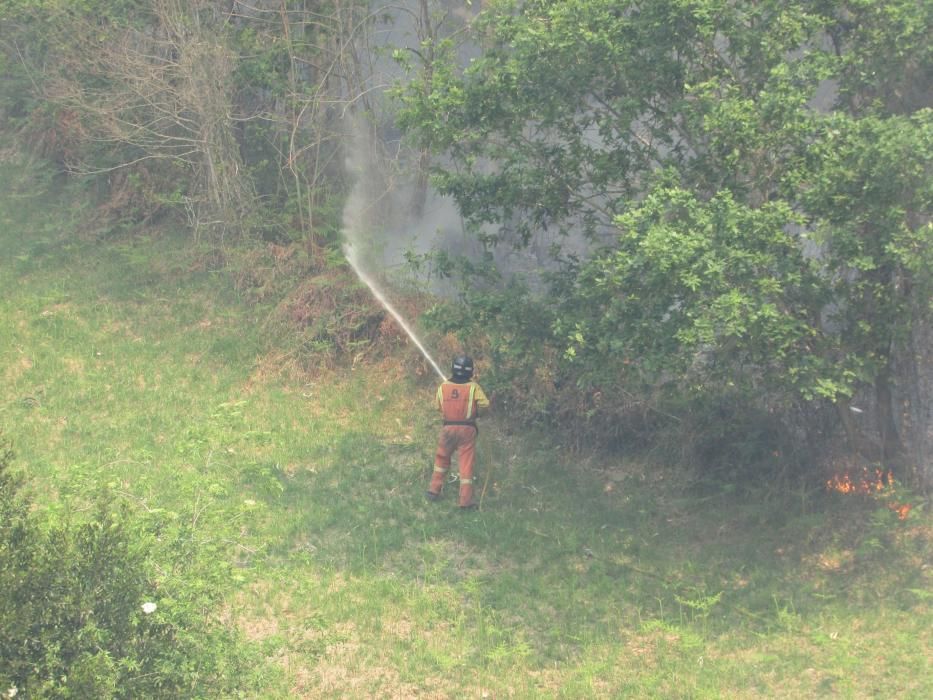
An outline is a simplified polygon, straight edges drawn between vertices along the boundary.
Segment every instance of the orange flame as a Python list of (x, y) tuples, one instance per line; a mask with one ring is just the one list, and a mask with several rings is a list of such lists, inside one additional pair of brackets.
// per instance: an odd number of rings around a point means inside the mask
[[(846, 471), (835, 475), (826, 482), (827, 490), (845, 494), (890, 496), (895, 490), (895, 483), (892, 471), (885, 472), (880, 469), (875, 469), (873, 475), (868, 468), (863, 468), (860, 473), (853, 477), (850, 472)], [(887, 501), (886, 507), (895, 512), (900, 520), (905, 520), (912, 509), (912, 504)]]
[(880, 492), (887, 488), (893, 488), (894, 480), (892, 471), (885, 472), (880, 469), (874, 469), (874, 475), (870, 474), (868, 468), (863, 468), (862, 473), (854, 478), (848, 471), (835, 475), (825, 483), (829, 491), (836, 491), (843, 494), (853, 494), (868, 495)]
[(892, 503), (887, 506), (897, 513), (899, 519), (904, 520), (907, 518), (909, 513), (913, 506), (908, 503), (900, 504)]

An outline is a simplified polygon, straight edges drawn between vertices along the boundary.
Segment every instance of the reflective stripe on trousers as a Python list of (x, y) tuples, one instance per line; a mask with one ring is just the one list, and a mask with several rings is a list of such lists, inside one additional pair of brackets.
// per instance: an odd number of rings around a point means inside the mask
[(477, 431), (475, 427), (458, 425), (447, 425), (442, 428), (439, 436), (437, 449), (435, 457), (435, 466), (429, 490), (433, 493), (439, 494), (443, 487), (445, 475), (450, 467), (453, 454), (457, 452), (460, 479), (459, 506), (466, 506), (472, 504), (473, 488), (473, 471), (475, 452), (475, 444)]

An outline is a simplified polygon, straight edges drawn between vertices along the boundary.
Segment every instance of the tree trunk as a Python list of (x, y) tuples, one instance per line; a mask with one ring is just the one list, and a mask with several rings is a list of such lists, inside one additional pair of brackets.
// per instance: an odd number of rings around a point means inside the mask
[[(898, 387), (895, 398), (900, 409), (899, 415), (901, 431), (904, 438), (906, 456), (912, 469), (915, 485), (927, 493), (933, 491), (933, 323), (922, 309), (916, 308), (909, 339), (905, 347), (898, 355), (897, 369)], [(920, 307), (922, 303), (916, 302), (915, 307)]]
[(886, 468), (891, 468), (898, 473), (902, 472), (904, 465), (905, 450), (898, 431), (895, 419), (894, 402), (894, 397), (891, 384), (891, 367), (885, 366), (878, 374), (875, 379), (876, 420), (879, 443), (881, 464)]

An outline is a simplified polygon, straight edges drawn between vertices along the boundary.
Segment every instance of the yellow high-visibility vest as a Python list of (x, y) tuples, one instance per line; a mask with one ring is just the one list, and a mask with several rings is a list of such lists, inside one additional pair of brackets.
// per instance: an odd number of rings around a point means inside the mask
[(469, 382), (460, 384), (450, 381), (445, 381), (438, 387), (436, 398), (438, 407), (442, 414), (444, 421), (474, 421), (478, 413), (478, 409), (489, 407), (489, 401), (481, 387), (475, 382)]

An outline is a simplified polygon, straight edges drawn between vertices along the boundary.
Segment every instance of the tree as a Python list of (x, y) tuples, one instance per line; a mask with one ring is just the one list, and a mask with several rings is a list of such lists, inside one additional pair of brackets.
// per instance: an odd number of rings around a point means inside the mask
[(277, 239), (335, 239), (335, 200), (346, 188), (342, 148), (347, 135), (343, 117), (353, 106), (374, 113), (373, 56), (368, 40), (380, 15), (360, 0), (258, 0), (251, 2), (140, 0), (61, 2), (57, 0), (0, 0), (0, 60), (12, 70), (2, 78), (10, 92), (0, 96), (0, 105), (27, 138), (74, 176), (98, 176), (111, 191), (128, 181), (144, 182), (147, 213), (183, 208), (197, 234), (203, 225), (222, 236), (225, 231), (257, 233)]
[(473, 28), (484, 54), (461, 72), (435, 70), (432, 90), (408, 93), (404, 125), (449, 157), (449, 166), (435, 169), (438, 187), (455, 198), (469, 223), (493, 243), (523, 245), (556, 232), (567, 242), (582, 231), (593, 243), (583, 260), (555, 253), (561, 268), (552, 276), (550, 342), (563, 355), (563, 367), (583, 387), (621, 386), (635, 374), (652, 382), (675, 380), (681, 388), (736, 384), (747, 392), (810, 402), (824, 399), (843, 408), (864, 387), (873, 387), (878, 420), (873, 457), (897, 462), (906, 453), (896, 427), (893, 386), (897, 348), (931, 317), (923, 290), (930, 290), (930, 97), (929, 3), (684, 1), (534, 0), (492, 3)]
[(10, 2), (3, 46), (16, 57), (16, 65), (29, 76), (36, 105), (33, 116), (47, 114), (48, 148), (70, 174), (84, 175), (132, 173), (139, 179), (152, 180), (160, 173), (151, 198), (177, 204), (185, 201), (198, 220), (216, 220), (222, 229), (234, 228), (253, 203), (250, 182), (239, 174), (243, 169), (231, 114), (232, 77), (236, 61), (220, 30), (222, 22), (210, 0), (191, 2), (166, 0), (144, 3), (132, 0), (110, 3), (94, 0), (68, 5), (42, 0), (35, 3)]

